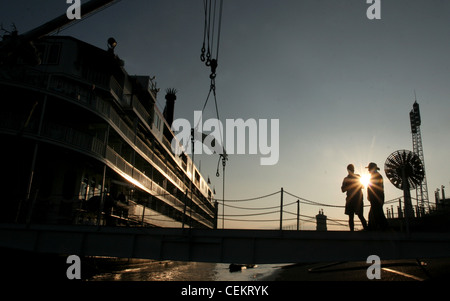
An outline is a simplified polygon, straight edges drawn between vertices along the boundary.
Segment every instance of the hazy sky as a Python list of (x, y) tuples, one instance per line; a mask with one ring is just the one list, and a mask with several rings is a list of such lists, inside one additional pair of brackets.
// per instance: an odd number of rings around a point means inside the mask
[[(450, 186), (450, 132), (450, 84), (450, 2), (446, 0), (381, 0), (381, 20), (369, 20), (366, 16), (367, 5), (365, 0), (225, 0), (224, 4), (219, 63), (216, 82), (220, 119), (278, 119), (280, 124), (279, 162), (273, 166), (260, 166), (260, 155), (230, 155), (226, 168), (225, 199), (245, 199), (273, 193), (283, 187), (285, 191), (316, 202), (332, 205), (344, 205), (345, 197), (340, 188), (347, 164), (353, 163), (360, 174), (370, 161), (378, 164), (385, 179), (386, 200), (402, 196), (402, 192), (393, 186), (386, 177), (383, 168), (386, 158), (394, 151), (404, 149), (412, 150), (412, 143), (409, 116), (416, 92), (422, 115), (422, 133), (430, 203), (434, 204), (434, 191), (442, 185)], [(164, 104), (164, 89), (175, 88), (179, 91), (175, 109), (175, 118), (193, 119), (194, 110), (201, 110), (209, 90), (209, 71), (199, 59), (203, 38), (203, 0), (123, 0), (58, 34), (71, 36), (106, 49), (106, 41), (111, 35), (119, 42), (115, 52), (124, 60), (128, 74), (155, 76), (161, 91), (158, 98), (161, 108)], [(19, 0), (0, 3), (0, 21), (7, 30), (13, 21), (22, 33), (66, 12), (66, 0), (30, 1)], [(210, 177), (218, 198), (222, 198), (222, 169), (220, 177), (215, 177), (218, 156), (195, 156), (197, 164), (201, 159), (201, 170), (205, 177)], [(301, 204), (301, 213), (313, 217), (321, 208), (330, 219), (348, 220), (343, 208), (319, 207)], [(229, 204), (242, 207), (271, 207), (279, 205), (280, 194), (256, 201)], [(226, 221), (225, 227), (277, 228), (280, 223), (241, 223)], [(214, 101), (210, 98), (203, 119), (215, 118)], [(227, 207), (225, 215), (250, 213)], [(278, 219), (277, 214), (250, 217), (260, 219)], [(297, 200), (285, 194), (284, 203), (291, 203)], [(314, 224), (304, 223), (303, 228), (315, 228)], [(295, 204), (285, 209), (296, 213)], [(228, 217), (242, 220), (248, 217)], [(285, 221), (286, 226), (296, 221)], [(285, 214), (286, 219), (295, 215)]]

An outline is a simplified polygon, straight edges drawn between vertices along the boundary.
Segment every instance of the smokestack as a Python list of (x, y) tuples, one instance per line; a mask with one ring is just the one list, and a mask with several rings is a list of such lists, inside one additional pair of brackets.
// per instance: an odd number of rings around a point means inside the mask
[(170, 128), (172, 124), (174, 117), (174, 108), (176, 97), (177, 90), (171, 88), (166, 90), (166, 95), (165, 97), (166, 101), (166, 105), (163, 112), (163, 115), (169, 125)]

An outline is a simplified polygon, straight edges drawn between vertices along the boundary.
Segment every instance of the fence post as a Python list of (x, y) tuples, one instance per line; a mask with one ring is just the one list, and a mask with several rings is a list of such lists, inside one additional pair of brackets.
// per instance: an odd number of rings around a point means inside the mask
[(280, 232), (282, 229), (283, 213), (283, 188), (281, 188), (280, 206)]
[(301, 201), (297, 200), (297, 231), (301, 230), (300, 229), (300, 218), (299, 220), (300, 214), (300, 202)]

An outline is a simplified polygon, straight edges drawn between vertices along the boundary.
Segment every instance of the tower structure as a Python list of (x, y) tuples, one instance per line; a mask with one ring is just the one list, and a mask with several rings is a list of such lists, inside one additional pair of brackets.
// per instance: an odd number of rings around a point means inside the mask
[(416, 193), (417, 207), (420, 213), (424, 213), (427, 209), (429, 212), (429, 201), (427, 185), (423, 147), (420, 127), (421, 125), (421, 119), (419, 105), (416, 99), (414, 105), (413, 103), (413, 108), (410, 112), (410, 119), (412, 135), (413, 148), (413, 152), (418, 155), (423, 164), (424, 172), (424, 176), (423, 180), (420, 185), (417, 185), (416, 189)]
[(316, 216), (316, 231), (327, 231), (327, 217), (324, 213), (322, 208)]

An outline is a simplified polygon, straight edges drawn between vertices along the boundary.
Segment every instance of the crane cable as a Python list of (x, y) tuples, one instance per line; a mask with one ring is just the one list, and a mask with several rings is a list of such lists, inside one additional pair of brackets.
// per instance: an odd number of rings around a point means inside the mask
[[(204, 24), (203, 41), (200, 58), (205, 65), (211, 69), (210, 80), (210, 88), (206, 99), (202, 109), (202, 114), (205, 109), (211, 95), (212, 93), (215, 101), (215, 108), (217, 120), (220, 120), (217, 98), (215, 81), (218, 64), (218, 62), (222, 24), (223, 4), (223, 0), (203, 0), (204, 8)], [(222, 152), (221, 156), (222, 160), (222, 164), (225, 168), (227, 157), (224, 145), (224, 140), (222, 136), (222, 130), (219, 128), (220, 141), (222, 148)], [(218, 163), (216, 175), (218, 178), (219, 174), (219, 163)], [(212, 53), (216, 50), (216, 56), (212, 59)], [(217, 40), (215, 43), (214, 37), (217, 31)], [(194, 129), (196, 130), (199, 124), (197, 124)], [(216, 22), (217, 24), (217, 30), (216, 29)]]
[[(204, 26), (203, 41), (200, 58), (202, 62), (204, 62), (206, 66), (211, 68), (211, 73), (210, 77), (212, 81), (216, 75), (216, 70), (218, 66), (218, 61), (220, 45), (221, 35), (222, 20), (223, 8), (223, 0), (204, 0)], [(216, 54), (215, 58), (212, 58), (212, 54), (214, 51), (214, 45), (215, 47)], [(217, 31), (217, 40), (215, 43), (214, 37)], [(217, 7), (217, 1), (220, 1), (218, 9)], [(216, 29), (216, 24), (217, 22), (217, 30)], [(216, 22), (216, 17), (218, 19)]]
[[(215, 102), (215, 108), (218, 122), (220, 121), (216, 91), (216, 85), (215, 81), (218, 64), (219, 53), (221, 33), (223, 8), (223, 0), (203, 0), (204, 7), (204, 23), (203, 42), (201, 50), (200, 60), (205, 63), (205, 65), (211, 69), (210, 77), (210, 89), (203, 108), (202, 113), (205, 108), (212, 91)], [(222, 149), (217, 166), (216, 176), (220, 177), (219, 167), (220, 161), (222, 161), (223, 175), (223, 199), (225, 199), (225, 172), (226, 162), (228, 159), (226, 152), (222, 135), (221, 123), (219, 122), (219, 132)], [(215, 58), (211, 57), (215, 49), (216, 54)], [(214, 37), (217, 31), (217, 41), (214, 41)], [(218, 23), (216, 30), (216, 18)], [(219, 7), (217, 7), (219, 1)], [(223, 223), (222, 227), (224, 227)]]
[(112, 6), (113, 6), (122, 1), (123, 0), (115, 0), (110, 3), (106, 4), (106, 5), (91, 12), (85, 15), (80, 19), (75, 20), (69, 24), (66, 25), (56, 29), (50, 33), (48, 34), (52, 36), (58, 35), (63, 31), (64, 31), (81, 22), (84, 21), (93, 16)]
[[(210, 80), (210, 88), (201, 112), (203, 114), (212, 93), (215, 101), (215, 108), (217, 120), (220, 120), (219, 112), (218, 108), (215, 81), (218, 62), (220, 43), (221, 29), (223, 6), (223, 0), (203, 0), (204, 10), (204, 22), (203, 41), (201, 51), (200, 60), (205, 63), (205, 65), (211, 69)], [(215, 25), (216, 23), (217, 10), (218, 10), (218, 25), (217, 34), (218, 36), (216, 48), (216, 57), (212, 59), (211, 54), (214, 49), (214, 35), (216, 31)], [(200, 118), (195, 126), (194, 126), (192, 135), (193, 141), (197, 136), (197, 132), (201, 120)], [(225, 149), (223, 144), (222, 131), (219, 129), (220, 137), (220, 142), (222, 145), (223, 154), (226, 154)], [(219, 9), (217, 9), (217, 1), (220, 1)], [(217, 171), (216, 176), (220, 173)], [(227, 160), (225, 157), (223, 160)], [(214, 1), (214, 4), (211, 2)]]

